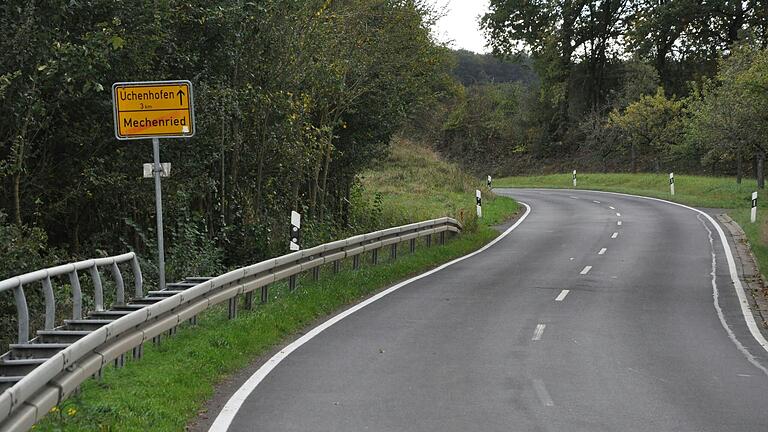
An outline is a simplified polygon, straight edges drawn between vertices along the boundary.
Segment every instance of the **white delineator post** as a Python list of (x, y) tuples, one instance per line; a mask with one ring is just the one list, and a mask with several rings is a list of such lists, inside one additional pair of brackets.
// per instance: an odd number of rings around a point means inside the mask
[(487, 187), (490, 189), (492, 186), (492, 178), (489, 174), (487, 177)]
[(481, 192), (480, 190), (476, 190), (476, 207), (478, 219), (482, 217), (482, 199)]
[(670, 191), (671, 195), (675, 196), (674, 174), (674, 173), (670, 173), (669, 176)]
[(753, 191), (752, 195), (751, 210), (751, 223), (755, 223), (756, 221), (757, 202), (758, 198), (758, 193)]
[(301, 215), (295, 211), (291, 211), (291, 237), (289, 247), (291, 251), (296, 251), (300, 250), (300, 237), (301, 219)]
[(573, 182), (573, 187), (576, 187), (577, 185), (577, 171), (575, 170), (573, 170), (573, 176), (572, 174)]

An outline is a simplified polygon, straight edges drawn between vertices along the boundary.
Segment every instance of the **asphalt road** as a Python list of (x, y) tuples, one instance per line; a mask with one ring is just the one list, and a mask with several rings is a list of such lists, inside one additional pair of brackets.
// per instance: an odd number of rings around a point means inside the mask
[[(352, 314), (301, 346), (278, 365), (245, 400), (230, 426), (229, 431), (436, 431), (768, 431), (768, 356), (749, 333), (737, 301), (720, 241), (713, 227), (694, 212), (673, 205), (631, 197), (573, 191), (500, 190), (532, 207), (531, 214), (518, 228), (490, 249), (409, 285)], [(713, 295), (713, 250), (715, 255), (717, 302)]]

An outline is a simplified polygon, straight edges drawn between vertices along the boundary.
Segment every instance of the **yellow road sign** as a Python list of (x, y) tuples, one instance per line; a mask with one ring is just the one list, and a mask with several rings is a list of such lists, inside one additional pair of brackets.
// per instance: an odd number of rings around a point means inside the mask
[(190, 81), (132, 82), (120, 82), (113, 85), (113, 100), (115, 127), (115, 135), (120, 140), (155, 138), (181, 138), (194, 136), (195, 131), (192, 86)]

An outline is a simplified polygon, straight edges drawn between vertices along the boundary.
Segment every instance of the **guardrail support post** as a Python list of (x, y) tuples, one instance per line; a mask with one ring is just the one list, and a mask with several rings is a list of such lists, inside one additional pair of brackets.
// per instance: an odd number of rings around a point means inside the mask
[(396, 243), (391, 245), (390, 254), (390, 259), (391, 261), (395, 261), (397, 258), (398, 248), (398, 244)]
[(266, 286), (261, 287), (261, 303), (265, 305), (268, 301), (269, 295), (269, 285), (264, 285)]
[(353, 270), (358, 270), (360, 267), (360, 257), (359, 255), (355, 255), (353, 258)]
[(426, 245), (427, 247), (431, 247), (432, 243), (432, 234), (429, 234), (426, 238)]
[(341, 260), (337, 260), (333, 262), (333, 273), (335, 274), (340, 272), (340, 270)]
[(251, 291), (245, 294), (245, 304), (244, 306), (246, 310), (252, 310), (253, 308), (253, 300), (254, 294), (253, 296), (253, 291)]
[(290, 291), (294, 291), (296, 289), (297, 283), (297, 276), (295, 275), (293, 275), (289, 277), (289, 289)]
[(116, 286), (116, 292), (115, 305), (125, 305), (125, 288), (123, 279), (118, 264), (115, 262), (113, 262), (111, 268), (115, 282)]
[(19, 285), (14, 288), (14, 295), (16, 304), (18, 321), (18, 343), (27, 343), (29, 340), (29, 313), (25, 295), (22, 284), (20, 282)]
[(117, 369), (121, 368), (125, 366), (125, 354), (122, 354), (118, 356), (114, 361), (115, 368)]
[(312, 269), (312, 279), (313, 281), (317, 281), (319, 280), (320, 272), (320, 268), (318, 267), (316, 267)]
[(444, 245), (445, 243), (445, 231), (441, 231), (439, 237), (439, 243), (440, 245)]
[(137, 257), (134, 254), (134, 258), (131, 261), (131, 265), (134, 276), (135, 292), (135, 298), (139, 298), (143, 297), (143, 277), (141, 271), (139, 262)]
[(378, 255), (379, 249), (377, 248), (372, 251), (372, 264), (376, 265), (377, 263), (378, 265)]
[(42, 284), (44, 293), (45, 309), (45, 322), (44, 326), (45, 330), (50, 330), (54, 328), (55, 324), (55, 302), (53, 289), (50, 277), (47, 277), (42, 280)]
[(409, 249), (410, 253), (415, 253), (416, 247), (416, 239), (414, 238), (409, 241)]
[(72, 291), (73, 299), (73, 320), (82, 319), (82, 295), (81, 288), (78, 275), (77, 270), (73, 270), (73, 271), (69, 273), (69, 278)]
[(99, 273), (98, 268), (95, 263), (90, 269), (90, 273), (93, 280), (94, 288), (94, 297), (95, 307), (96, 311), (104, 311), (103, 290), (101, 279)]
[(143, 356), (143, 343), (142, 343), (132, 349), (132, 353), (133, 359), (141, 359)]
[(228, 318), (231, 319), (235, 319), (237, 316), (237, 296), (233, 297), (228, 300)]

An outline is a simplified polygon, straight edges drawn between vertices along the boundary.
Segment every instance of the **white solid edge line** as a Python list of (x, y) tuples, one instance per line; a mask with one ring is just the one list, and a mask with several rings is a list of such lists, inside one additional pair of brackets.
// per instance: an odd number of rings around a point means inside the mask
[(586, 266), (581, 272), (580, 274), (582, 275), (586, 275), (592, 268), (592, 266)]
[(564, 290), (562, 290), (560, 294), (556, 297), (555, 301), (560, 302), (562, 302), (569, 293), (570, 291), (566, 289)]
[[(578, 191), (624, 196), (662, 202), (684, 208), (695, 212), (705, 217), (715, 228), (718, 233), (722, 245), (725, 252), (731, 278), (739, 300), (741, 311), (751, 335), (764, 350), (768, 353), (768, 342), (760, 331), (749, 306), (744, 289), (737, 272), (734, 258), (730, 248), (730, 244), (721, 226), (708, 214), (698, 209), (692, 207), (658, 198), (614, 192), (583, 190)], [(551, 191), (554, 189), (543, 189)]]
[(471, 253), (444, 264), (434, 269), (397, 284), (354, 306), (334, 316), (311, 330), (303, 336), (281, 350), (272, 357), (263, 365), (233, 394), (219, 413), (208, 432), (223, 432), (227, 431), (242, 405), (256, 388), (276, 366), (294, 351), (324, 331), (348, 316), (411, 283), (426, 277), (464, 260), (472, 257), (485, 251), (506, 237), (522, 223), (530, 214), (531, 208), (527, 203), (517, 201), (526, 208), (526, 212), (509, 228), (485, 246)]
[(607, 248), (602, 248), (598, 253), (598, 255), (604, 255), (607, 250)]

